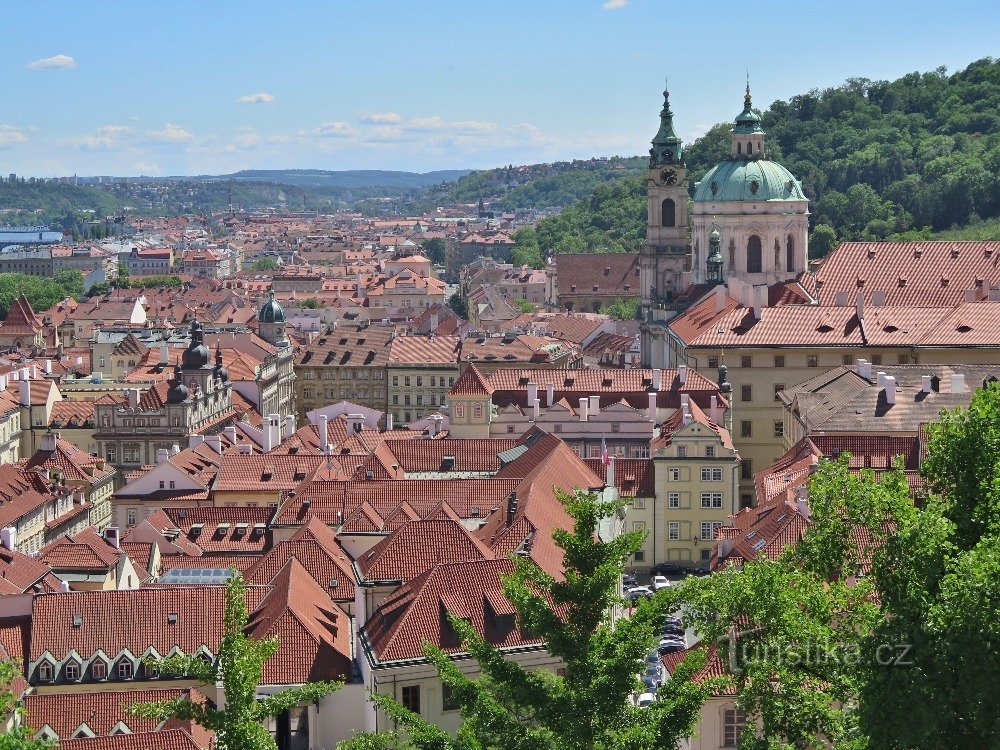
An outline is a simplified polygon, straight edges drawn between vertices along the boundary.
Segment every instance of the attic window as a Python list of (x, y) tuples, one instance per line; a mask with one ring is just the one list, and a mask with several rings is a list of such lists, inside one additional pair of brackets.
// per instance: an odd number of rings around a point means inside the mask
[(191, 526), (189, 531), (190, 535), (195, 536), (199, 536), (202, 532), (204, 527), (204, 523), (196, 523)]
[(907, 283), (907, 279), (904, 277), (899, 277), (898, 280), (898, 285), (900, 288), (905, 287)]
[(754, 544), (752, 548), (754, 552), (758, 552), (762, 549), (767, 545), (767, 539), (761, 539)]
[(338, 587), (339, 583), (337, 579), (330, 579), (328, 588), (332, 589), (336, 589)]
[(170, 612), (167, 616), (167, 622), (170, 624), (176, 624), (178, 621), (178, 613), (174, 612)]
[(252, 530), (252, 536), (256, 537), (259, 536), (263, 536), (266, 528), (263, 523), (255, 524)]
[(225, 522), (219, 524), (216, 529), (216, 536), (224, 536), (228, 533), (230, 526), (229, 522)]
[(234, 535), (238, 537), (245, 535), (247, 533), (249, 526), (247, 523), (237, 523), (234, 529)]
[(755, 529), (747, 534), (746, 539), (749, 540), (755, 537), (757, 533)]
[(604, 378), (602, 381), (602, 387), (611, 387), (612, 383), (613, 382), (611, 378)]
[(72, 620), (73, 627), (78, 628), (82, 627), (83, 622), (83, 618), (82, 614), (78, 613), (74, 613)]
[(446, 455), (442, 457), (441, 470), (444, 471), (452, 471), (455, 469), (456, 457), (453, 455)]
[(949, 278), (947, 277), (942, 276), (940, 281), (941, 287), (947, 287), (949, 284)]

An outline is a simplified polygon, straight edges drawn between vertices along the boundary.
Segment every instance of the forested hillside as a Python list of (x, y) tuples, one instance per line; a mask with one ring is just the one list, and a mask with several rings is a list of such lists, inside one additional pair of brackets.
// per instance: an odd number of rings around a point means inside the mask
[[(1000, 60), (983, 59), (949, 76), (943, 68), (929, 73), (913, 73), (892, 82), (852, 79), (841, 86), (777, 101), (762, 113), (770, 156), (786, 165), (800, 180), (811, 203), (814, 238), (811, 247), (813, 257), (829, 249), (836, 240), (941, 237), (1000, 238)], [(633, 250), (645, 224), (645, 205), (636, 179), (602, 187), (558, 216), (540, 222), (536, 232), (540, 253), (574, 250)], [(730, 151), (730, 123), (721, 123), (686, 148), (686, 160), (693, 183)]]

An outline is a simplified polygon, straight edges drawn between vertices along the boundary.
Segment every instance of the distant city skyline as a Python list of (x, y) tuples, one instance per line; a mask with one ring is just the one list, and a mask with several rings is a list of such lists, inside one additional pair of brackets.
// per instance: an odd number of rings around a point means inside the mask
[(280, 6), (253, 1), (142, 3), (58, 0), (41, 5), (17, 0), (4, 7), (9, 34), (0, 53), (6, 103), (0, 115), (0, 172), (30, 176), (219, 174), (245, 169), (388, 169), (424, 172), (606, 156), (645, 154), (656, 128), (664, 77), (668, 75), (678, 131), (687, 143), (739, 112), (748, 69), (756, 107), (856, 77), (889, 79), (946, 66), (950, 73), (1000, 50), (1000, 5), (982, 0), (958, 0), (946, 7), (925, 2), (805, 4), (721, 2), (676, 4), (665, 0), (560, 0), (470, 5), (453, 2), (324, 2), (304, 0)]

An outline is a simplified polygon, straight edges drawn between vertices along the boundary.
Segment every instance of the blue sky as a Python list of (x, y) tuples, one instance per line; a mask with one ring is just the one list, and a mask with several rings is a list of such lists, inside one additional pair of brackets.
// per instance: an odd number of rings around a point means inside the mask
[(1000, 3), (984, 0), (954, 0), (946, 5), (927, 2), (759, 2), (644, 0), (420, 1), (376, 0), (193, 1), (11, 0), (4, 4), (5, 38), (0, 50), (3, 94), (0, 112), (0, 172), (42, 176), (77, 174), (210, 174), (246, 168), (393, 169), (425, 171), (645, 152), (656, 127), (664, 74), (668, 75), (678, 130), (687, 141), (739, 112), (748, 67), (756, 106), (859, 76), (888, 80), (914, 70), (957, 69), (980, 57), (1000, 54)]

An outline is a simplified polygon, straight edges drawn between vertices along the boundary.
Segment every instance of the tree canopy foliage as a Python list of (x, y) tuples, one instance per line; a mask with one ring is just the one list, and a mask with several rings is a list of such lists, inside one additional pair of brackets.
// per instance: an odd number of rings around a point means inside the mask
[(82, 295), (83, 279), (81, 272), (71, 269), (64, 269), (59, 272), (55, 278), (9, 273), (0, 274), (0, 318), (5, 318), (14, 300), (23, 294), (36, 312), (47, 309), (61, 300), (71, 296), (77, 298)]
[(19, 673), (18, 663), (11, 660), (1, 660), (0, 665), (0, 718), (5, 719), (11, 715), (16, 723), (13, 727), (0, 733), (0, 750), (48, 750), (54, 746), (53, 742), (41, 739), (33, 739), (34, 732), (25, 722), (25, 716), (23, 710), (18, 704), (17, 697), (11, 689), (11, 683)]
[(705, 663), (701, 654), (689, 659), (661, 689), (656, 702), (641, 709), (629, 697), (639, 686), (635, 667), (653, 645), (660, 612), (657, 602), (644, 602), (632, 617), (612, 619), (609, 615), (620, 602), (617, 592), (625, 562), (641, 547), (645, 532), (625, 532), (606, 542), (597, 538), (601, 519), (616, 517), (624, 508), (625, 500), (604, 501), (595, 493), (580, 492), (559, 496), (573, 520), (573, 529), (555, 531), (552, 538), (563, 551), (565, 576), (557, 580), (523, 557), (512, 556), (515, 572), (504, 581), (504, 593), (514, 606), (521, 627), (545, 640), (549, 653), (563, 660), (565, 671), (557, 675), (544, 669), (526, 670), (487, 642), (463, 619), (451, 619), (451, 624), (482, 673), (474, 680), (467, 677), (444, 651), (428, 644), (425, 651), (463, 713), (461, 726), (456, 739), (405, 709), (388, 695), (372, 696), (378, 705), (405, 728), (406, 738), (393, 733), (359, 735), (340, 746), (342, 750), (371, 750), (375, 748), (415, 748), (421, 750), (650, 750), (675, 747), (680, 740), (689, 735), (712, 685), (695, 683), (690, 676)]

